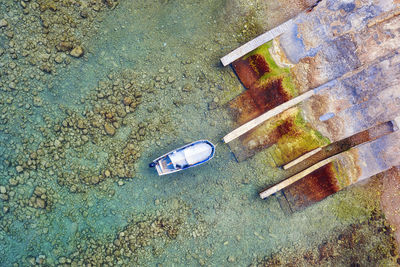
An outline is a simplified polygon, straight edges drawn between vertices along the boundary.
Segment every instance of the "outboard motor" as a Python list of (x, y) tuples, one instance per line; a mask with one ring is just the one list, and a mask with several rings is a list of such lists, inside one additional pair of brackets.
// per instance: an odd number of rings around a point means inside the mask
[(155, 165), (157, 164), (153, 162), (152, 161), (149, 165), (150, 168), (157, 166)]

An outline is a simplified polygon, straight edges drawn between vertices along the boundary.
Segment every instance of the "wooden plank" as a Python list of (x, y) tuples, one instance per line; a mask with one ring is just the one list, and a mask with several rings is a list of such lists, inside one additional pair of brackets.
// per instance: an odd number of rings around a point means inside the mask
[(275, 116), (307, 99), (316, 94), (318, 88), (308, 91), (305, 93), (286, 102), (268, 111), (256, 118), (244, 124), (225, 136), (223, 139), (225, 143), (227, 143), (235, 139), (256, 127), (265, 121)]
[(322, 150), (321, 146), (301, 156), (294, 160), (283, 166), (283, 169), (286, 170), (294, 166), (308, 158), (314, 155)]
[(263, 44), (271, 40), (285, 32), (293, 25), (294, 19), (290, 19), (284, 23), (259, 36), (234, 50), (232, 52), (221, 58), (221, 61), (224, 67), (230, 64), (236, 60), (242, 57), (248, 53), (252, 51)]
[(277, 192), (294, 183), (306, 176), (314, 171), (331, 162), (338, 156), (336, 155), (321, 161), (308, 168), (293, 176), (263, 191), (259, 194), (262, 199), (264, 199)]

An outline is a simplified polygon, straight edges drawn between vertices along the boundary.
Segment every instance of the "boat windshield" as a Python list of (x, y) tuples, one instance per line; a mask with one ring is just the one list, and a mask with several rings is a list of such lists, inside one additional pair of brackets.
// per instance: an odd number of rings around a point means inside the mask
[(188, 163), (183, 152), (184, 151), (177, 151), (175, 152), (174, 152), (168, 156), (170, 159), (172, 163), (175, 168), (182, 168), (188, 165)]

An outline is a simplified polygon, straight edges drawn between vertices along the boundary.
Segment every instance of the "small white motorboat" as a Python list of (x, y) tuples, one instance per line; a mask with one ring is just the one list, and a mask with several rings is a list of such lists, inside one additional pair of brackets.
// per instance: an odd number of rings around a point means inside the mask
[(176, 172), (196, 166), (204, 163), (210, 160), (214, 156), (215, 152), (215, 147), (210, 141), (206, 140), (199, 140), (172, 151), (159, 157), (149, 164), (149, 167), (155, 167), (159, 175), (164, 175)]

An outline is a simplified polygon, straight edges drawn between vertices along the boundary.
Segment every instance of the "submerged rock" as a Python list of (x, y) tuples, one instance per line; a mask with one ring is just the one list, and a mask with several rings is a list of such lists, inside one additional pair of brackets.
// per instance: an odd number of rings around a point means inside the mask
[(231, 255), (229, 257), (228, 255), (227, 261), (231, 263), (235, 262), (235, 257)]
[(106, 123), (104, 126), (104, 128), (107, 134), (113, 136), (114, 136), (116, 131), (114, 127), (110, 124)]
[(17, 167), (16, 165), (16, 170), (19, 174), (20, 173), (23, 171), (23, 167), (19, 165)]
[(39, 107), (43, 105), (43, 101), (39, 96), (35, 96), (33, 99), (33, 105), (37, 107)]
[(124, 105), (129, 106), (133, 101), (131, 97), (125, 97), (123, 100)]
[(44, 209), (46, 208), (46, 204), (45, 200), (44, 200), (40, 198), (36, 198), (36, 204), (38, 208)]
[(64, 52), (72, 50), (73, 46), (71, 42), (70, 42), (62, 41), (64, 42), (60, 42), (56, 47), (57, 50), (61, 52)]
[(64, 60), (62, 56), (61, 55), (57, 55), (54, 60), (57, 64), (61, 64), (63, 61)]
[(175, 77), (171, 76), (169, 76), (168, 79), (168, 83), (172, 83), (175, 82)]
[(78, 47), (73, 48), (70, 53), (71, 56), (78, 58), (83, 56), (84, 52), (83, 48), (80, 46), (76, 46)]
[(94, 184), (98, 184), (99, 182), (100, 181), (98, 176), (94, 176), (93, 178), (92, 176), (91, 182)]
[(5, 19), (1, 19), (0, 22), (0, 28), (5, 27), (9, 26), (8, 25), (8, 23)]
[(41, 196), (45, 194), (46, 193), (46, 189), (45, 189), (41, 187), (37, 186), (34, 191), (34, 194), (38, 196)]

